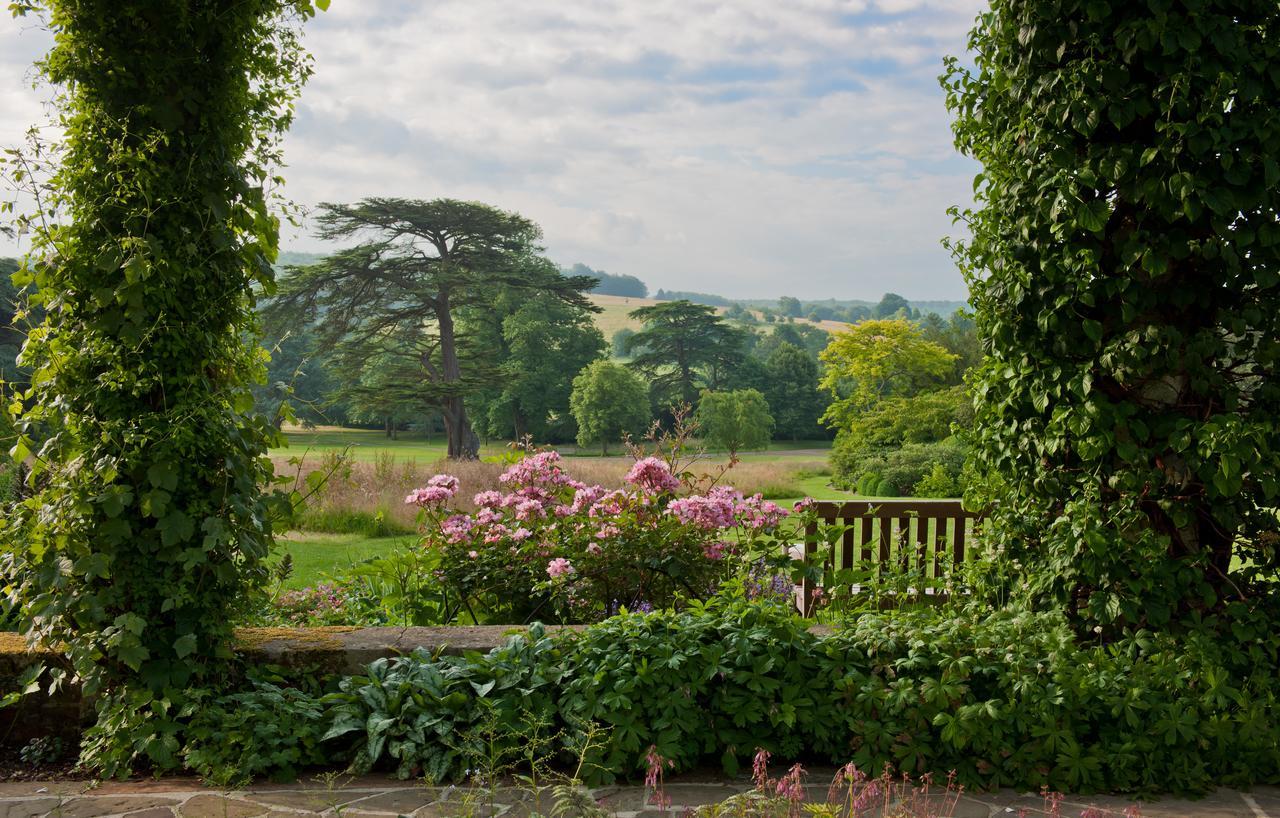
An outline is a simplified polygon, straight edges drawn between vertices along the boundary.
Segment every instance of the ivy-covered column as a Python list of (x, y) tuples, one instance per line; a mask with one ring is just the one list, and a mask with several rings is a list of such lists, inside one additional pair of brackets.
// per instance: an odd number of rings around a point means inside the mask
[(1112, 632), (1142, 627), (1162, 628), (1273, 599), (1278, 566), (1275, 507), (1280, 504), (1280, 105), (1280, 5), (1273, 0), (995, 0), (971, 34), (972, 69), (953, 61), (945, 79), (958, 147), (981, 162), (976, 208), (959, 214), (972, 233), (957, 253), (969, 280), (988, 357), (976, 379), (978, 446), (993, 475), (990, 541), (1007, 558), (1002, 577), (1036, 603), (1067, 608), (1084, 631)]
[(272, 531), (271, 465), (265, 454), (274, 428), (253, 414), (247, 385), (263, 366), (261, 353), (246, 341), (253, 326), (254, 286), (271, 286), (278, 228), (269, 203), (279, 138), (291, 119), (292, 102), (310, 70), (295, 24), (314, 12), (308, 0), (44, 0), (16, 5), (17, 12), (47, 15), (56, 43), (40, 67), (56, 89), (64, 139), (27, 271), (49, 316), (24, 353), (36, 367), (15, 455), (31, 461), (35, 492), (4, 530), (12, 594), (30, 638), (65, 647), (76, 674), (97, 700), (98, 719), (83, 746), (82, 760), (107, 775), (121, 774), (141, 762), (163, 770), (176, 764), (184, 718), (226, 669), (233, 615), (261, 580)]

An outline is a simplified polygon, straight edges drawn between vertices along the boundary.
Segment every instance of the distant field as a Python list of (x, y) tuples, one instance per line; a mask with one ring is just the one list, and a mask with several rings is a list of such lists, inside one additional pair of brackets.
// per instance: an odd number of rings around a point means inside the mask
[[(355, 462), (373, 462), (381, 455), (392, 454), (400, 464), (412, 460), (424, 464), (442, 459), (446, 456), (447, 446), (441, 434), (428, 438), (417, 433), (400, 432), (395, 439), (386, 438), (384, 431), (320, 426), (314, 429), (286, 428), (285, 434), (289, 444), (287, 448), (273, 450), (272, 454), (279, 457), (296, 457), (320, 458), (323, 454), (348, 450)], [(765, 452), (743, 452), (740, 456), (744, 462), (768, 462), (792, 460), (797, 458), (823, 460), (832, 444), (828, 440), (810, 441), (773, 441)], [(566, 457), (581, 456), (599, 459), (599, 453), (593, 448), (583, 450), (580, 456), (576, 445), (556, 446)], [(481, 458), (501, 456), (509, 451), (505, 443), (493, 442), (481, 448)], [(611, 449), (617, 457), (623, 457), (620, 445)]]
[[(447, 445), (441, 434), (429, 438), (413, 433), (399, 433), (396, 439), (387, 438), (383, 431), (321, 426), (314, 430), (286, 429), (285, 434), (289, 442), (288, 448), (272, 450), (275, 456), (319, 458), (325, 454), (347, 450), (356, 462), (373, 462), (381, 454), (392, 453), (401, 464), (413, 459), (424, 464), (442, 459), (447, 455)], [(482, 456), (497, 456), (506, 451), (505, 446), (496, 444), (482, 448)]]
[[(643, 328), (641, 323), (629, 317), (629, 312), (641, 307), (664, 303), (653, 299), (632, 298), (617, 296), (592, 294), (588, 298), (604, 311), (593, 316), (595, 323), (607, 341), (611, 341), (612, 337), (619, 329), (627, 328), (637, 331)], [(829, 332), (845, 329), (849, 325), (838, 321), (823, 321), (815, 322), (804, 319), (796, 319), (796, 323), (815, 326)], [(766, 330), (774, 325), (764, 323), (762, 318), (757, 326)], [(718, 313), (724, 313), (726, 308), (717, 308)]]

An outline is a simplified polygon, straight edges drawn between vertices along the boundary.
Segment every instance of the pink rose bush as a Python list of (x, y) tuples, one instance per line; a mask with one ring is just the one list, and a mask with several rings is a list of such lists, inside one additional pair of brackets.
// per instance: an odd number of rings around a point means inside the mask
[(639, 459), (625, 476), (626, 488), (614, 490), (573, 480), (557, 451), (542, 451), (516, 462), (498, 479), (504, 491), (487, 491), (474, 495), (475, 512), (459, 511), (452, 502), (461, 488), (451, 475), (437, 475), (407, 496), (404, 502), (418, 506), (425, 547), (436, 557), (435, 579), (478, 620), (517, 622), (530, 620), (597, 621), (624, 608), (639, 610), (710, 597), (725, 579), (744, 566), (753, 544), (772, 536), (789, 513), (757, 495), (750, 497), (723, 485), (694, 495), (660, 458)]

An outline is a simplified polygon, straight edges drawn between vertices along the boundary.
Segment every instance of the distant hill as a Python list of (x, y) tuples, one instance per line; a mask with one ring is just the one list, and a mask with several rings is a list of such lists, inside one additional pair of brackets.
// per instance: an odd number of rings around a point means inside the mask
[(719, 307), (728, 307), (735, 303), (734, 300), (717, 295), (696, 292), (676, 291), (670, 291), (659, 289), (655, 295), (655, 299), (661, 301), (687, 300), (693, 303)]
[(324, 254), (293, 251), (280, 251), (275, 267), (282, 267), (294, 265), (305, 265), (314, 263), (324, 258)]
[(582, 263), (576, 263), (570, 268), (561, 268), (561, 272), (566, 275), (577, 275), (597, 278), (600, 282), (591, 292), (595, 294), (635, 298), (648, 298), (648, 288), (646, 284), (634, 276), (622, 274), (611, 274), (601, 270), (595, 270)]
[[(600, 280), (600, 284), (590, 292), (595, 295), (644, 300), (650, 304), (660, 301), (687, 300), (695, 303), (724, 308), (739, 304), (750, 310), (770, 309), (777, 311), (779, 299), (738, 299), (711, 293), (659, 289), (651, 298), (648, 286), (636, 276), (624, 274), (614, 274), (592, 268), (580, 262), (568, 267), (560, 267), (562, 274), (591, 276)], [(871, 314), (878, 301), (833, 298), (820, 300), (800, 299), (801, 316), (807, 316), (816, 311), (824, 317), (818, 325), (843, 325), (840, 320), (827, 320), (826, 316), (836, 312), (851, 317), (860, 316), (862, 309)], [(958, 309), (968, 308), (967, 302), (948, 300), (908, 300), (909, 307), (923, 314), (935, 313), (946, 318)], [(323, 258), (324, 254), (294, 251), (281, 251), (276, 267), (314, 263)]]

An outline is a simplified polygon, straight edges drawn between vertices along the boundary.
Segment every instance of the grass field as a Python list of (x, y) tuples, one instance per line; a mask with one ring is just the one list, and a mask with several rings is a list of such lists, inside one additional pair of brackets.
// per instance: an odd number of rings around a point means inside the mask
[[(619, 329), (626, 328), (638, 331), (642, 328), (642, 324), (629, 316), (630, 312), (641, 307), (664, 303), (653, 299), (643, 298), (630, 298), (610, 295), (592, 294), (588, 297), (597, 306), (601, 308), (601, 312), (593, 315), (594, 324), (602, 333), (607, 341), (611, 341), (613, 336)], [(845, 329), (850, 325), (837, 321), (811, 321), (807, 319), (794, 319), (796, 323), (818, 327), (829, 333)], [(773, 325), (764, 322), (762, 314), (757, 311), (753, 311), (760, 322), (755, 325), (768, 331)], [(721, 307), (716, 310), (723, 315), (727, 308)]]

